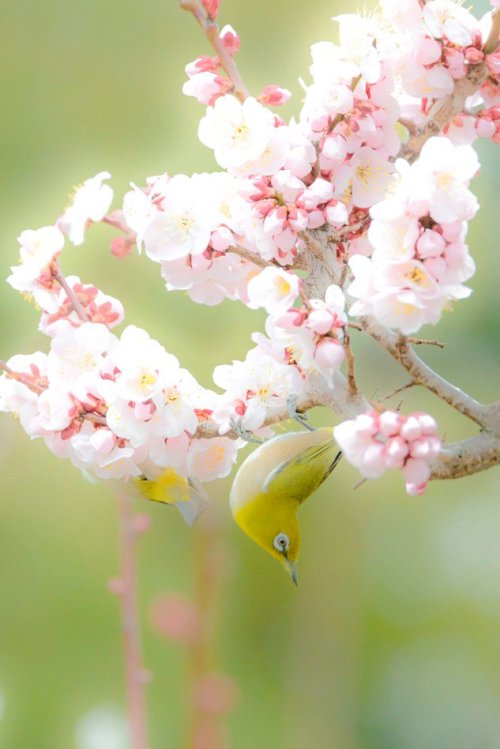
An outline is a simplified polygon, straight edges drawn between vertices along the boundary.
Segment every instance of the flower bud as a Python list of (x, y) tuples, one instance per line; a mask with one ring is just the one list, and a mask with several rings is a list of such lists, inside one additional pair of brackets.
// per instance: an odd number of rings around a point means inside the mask
[(223, 44), (224, 48), (228, 51), (230, 55), (235, 55), (240, 47), (240, 38), (233, 28), (233, 27), (228, 24), (221, 29), (219, 36)]
[(220, 0), (201, 0), (203, 6), (206, 11), (208, 16), (211, 20), (215, 20), (217, 16), (219, 10), (220, 4)]
[(290, 99), (291, 95), (290, 91), (275, 84), (271, 84), (266, 86), (258, 97), (258, 99), (262, 104), (274, 106), (280, 106), (286, 103)]

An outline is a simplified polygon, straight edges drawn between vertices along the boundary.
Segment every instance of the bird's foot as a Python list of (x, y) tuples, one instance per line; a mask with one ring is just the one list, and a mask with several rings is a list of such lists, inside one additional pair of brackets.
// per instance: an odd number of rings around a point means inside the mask
[(298, 412), (296, 406), (296, 396), (292, 395), (287, 398), (287, 408), (288, 414), (290, 419), (297, 421), (300, 425), (304, 427), (310, 431), (315, 431), (315, 428), (308, 423), (308, 418), (307, 414), (303, 414)]
[(237, 421), (231, 418), (230, 423), (232, 429), (237, 435), (239, 437), (249, 443), (262, 444), (265, 441), (258, 438), (242, 426), (241, 421)]

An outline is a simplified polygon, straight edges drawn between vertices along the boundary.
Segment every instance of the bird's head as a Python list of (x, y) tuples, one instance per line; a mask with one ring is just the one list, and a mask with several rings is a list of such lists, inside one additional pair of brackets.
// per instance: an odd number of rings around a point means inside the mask
[(298, 585), (297, 569), (296, 565), (300, 549), (300, 530), (295, 505), (291, 503), (277, 502), (270, 502), (266, 495), (262, 495), (238, 510), (234, 514), (235, 520), (242, 530), (255, 542), (276, 559), (282, 563), (286, 570), (290, 574), (295, 585)]

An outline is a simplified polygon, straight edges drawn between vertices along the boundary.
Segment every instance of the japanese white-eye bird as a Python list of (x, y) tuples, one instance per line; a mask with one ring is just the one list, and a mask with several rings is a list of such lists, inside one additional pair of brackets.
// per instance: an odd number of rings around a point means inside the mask
[(199, 481), (192, 477), (188, 478), (182, 477), (174, 468), (168, 467), (154, 479), (148, 479), (144, 476), (133, 478), (133, 486), (143, 498), (169, 505), (176, 506), (187, 523), (191, 526), (196, 519), (210, 504), (208, 495)]
[(262, 444), (243, 462), (235, 477), (230, 494), (230, 505), (235, 521), (250, 538), (283, 564), (296, 585), (298, 581), (296, 565), (300, 548), (300, 530), (297, 514), (300, 505), (328, 478), (341, 456), (333, 437), (333, 428), (328, 427), (310, 431), (289, 432), (272, 438)]

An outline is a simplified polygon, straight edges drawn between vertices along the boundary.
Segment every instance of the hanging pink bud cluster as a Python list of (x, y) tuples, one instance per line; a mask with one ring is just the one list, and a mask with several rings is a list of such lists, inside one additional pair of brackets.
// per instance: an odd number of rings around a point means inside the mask
[(371, 479), (380, 477), (386, 470), (401, 470), (405, 480), (407, 493), (413, 496), (424, 493), (431, 471), (431, 461), (440, 453), (441, 441), (437, 435), (437, 425), (432, 416), (424, 413), (415, 413), (405, 416), (396, 411), (389, 411), (380, 412), (372, 411), (337, 425), (334, 430), (334, 435), (346, 458), (350, 463), (359, 469), (364, 478)]

